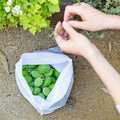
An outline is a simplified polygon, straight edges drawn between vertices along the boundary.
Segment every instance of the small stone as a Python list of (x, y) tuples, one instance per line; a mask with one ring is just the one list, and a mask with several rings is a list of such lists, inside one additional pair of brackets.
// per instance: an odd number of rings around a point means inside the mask
[(68, 107), (72, 109), (74, 108), (73, 104), (69, 104)]

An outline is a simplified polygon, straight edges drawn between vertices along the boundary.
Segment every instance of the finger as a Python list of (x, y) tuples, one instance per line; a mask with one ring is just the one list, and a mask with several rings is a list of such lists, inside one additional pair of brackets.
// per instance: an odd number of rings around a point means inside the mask
[(65, 32), (63, 28), (62, 30), (60, 30), (58, 34), (60, 34), (62, 37), (64, 33)]
[(62, 25), (64, 29), (68, 34), (69, 35), (72, 37), (72, 36), (76, 35), (77, 32), (71, 27), (71, 25), (66, 22), (63, 22)]
[(67, 6), (65, 10), (64, 17), (64, 21), (69, 21), (71, 15), (80, 15), (80, 17), (83, 13), (84, 8), (80, 5), (81, 6), (76, 6), (78, 5), (74, 6)]
[(66, 38), (63, 38), (63, 37), (59, 35), (55, 38), (56, 42), (63, 52), (64, 50), (65, 47), (66, 49), (68, 42), (67, 44)]
[(65, 31), (63, 36), (65, 40), (69, 40), (69, 36), (67, 32), (66, 33)]
[(86, 29), (87, 23), (88, 22), (83, 22), (70, 20), (68, 23), (73, 27), (76, 28), (82, 29)]
[(61, 22), (60, 21), (56, 24), (55, 29), (54, 36), (57, 36), (58, 32), (58, 30), (61, 26)]

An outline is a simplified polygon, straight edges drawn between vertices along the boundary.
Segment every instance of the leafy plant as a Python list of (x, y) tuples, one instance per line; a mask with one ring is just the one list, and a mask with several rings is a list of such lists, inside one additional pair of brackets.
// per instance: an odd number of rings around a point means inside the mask
[[(83, 1), (100, 10), (108, 14), (113, 14), (120, 15), (120, 0), (81, 0), (82, 1)], [(92, 32), (90, 32), (83, 30), (77, 30), (78, 32), (82, 32), (84, 34), (90, 39), (99, 39), (100, 38), (101, 39), (105, 37), (104, 32), (102, 31), (96, 32), (95, 31), (96, 35), (97, 36), (93, 37)], [(80, 0), (74, 0), (72, 1), (75, 2), (76, 2), (80, 3)], [(79, 21), (79, 18), (78, 19)]]
[(29, 29), (29, 30), (33, 35), (35, 34), (37, 30), (38, 30), (40, 33), (42, 28), (49, 28), (50, 22), (47, 18), (51, 17), (53, 13), (58, 12), (60, 11), (59, 4), (60, 0), (7, 0), (0, 0), (0, 31), (5, 25), (12, 26), (17, 26), (19, 24), (24, 27), (23, 28), (24, 30)]

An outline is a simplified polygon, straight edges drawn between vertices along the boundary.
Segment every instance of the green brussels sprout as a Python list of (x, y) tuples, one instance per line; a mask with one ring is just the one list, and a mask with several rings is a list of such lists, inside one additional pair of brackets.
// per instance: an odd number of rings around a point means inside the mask
[(24, 77), (27, 82), (28, 83), (32, 81), (32, 77), (27, 75), (28, 76), (24, 76)]
[(39, 77), (43, 78), (45, 77), (36, 70), (34, 70), (30, 73), (33, 75), (31, 76), (35, 78)]
[(43, 75), (47, 76), (51, 76), (53, 73), (53, 69), (51, 69), (46, 73)]
[(49, 85), (49, 88), (52, 90), (55, 84), (56, 83), (53, 83)]
[(34, 86), (38, 87), (42, 85), (43, 83), (43, 79), (40, 77), (39, 77), (35, 79), (34, 82)]
[(51, 81), (51, 77), (46, 76), (44, 80), (43, 86), (46, 87), (50, 85), (52, 80)]
[(23, 76), (30, 75), (30, 74), (27, 70), (23, 70), (22, 72)]
[(33, 69), (37, 67), (37, 65), (28, 65), (27, 68), (29, 69)]
[(52, 83), (55, 83), (57, 79), (53, 76), (51, 76)]
[(26, 69), (26, 65), (22, 65), (22, 70)]
[(60, 72), (59, 72), (55, 69), (54, 68), (54, 73), (53, 73), (56, 78), (58, 78), (60, 74)]
[(32, 81), (27, 84), (31, 87), (34, 87), (34, 82)]
[(30, 86), (30, 89), (33, 93), (33, 87)]
[(41, 88), (37, 87), (34, 87), (33, 89), (33, 93), (34, 95), (38, 95), (41, 91)]
[(38, 67), (38, 71), (43, 74), (47, 73), (50, 69), (50, 65), (39, 65)]
[(39, 93), (38, 96), (42, 97), (44, 100), (46, 98), (44, 94), (43, 93)]
[(43, 91), (44, 95), (47, 96), (48, 96), (51, 90), (49, 89), (51, 88), (45, 87), (44, 86)]

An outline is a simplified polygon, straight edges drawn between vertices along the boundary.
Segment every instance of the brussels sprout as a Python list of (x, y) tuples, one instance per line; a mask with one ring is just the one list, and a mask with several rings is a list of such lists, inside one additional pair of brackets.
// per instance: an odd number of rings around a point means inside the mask
[(56, 78), (58, 78), (60, 74), (60, 72), (59, 72), (55, 69), (54, 68), (54, 73), (53, 73)]
[(45, 87), (50, 85), (52, 80), (51, 81), (51, 77), (47, 77), (49, 76), (45, 77), (43, 85)]
[(34, 82), (34, 86), (38, 87), (42, 85), (43, 83), (43, 79), (40, 78), (42, 77), (39, 77), (35, 79)]
[(49, 89), (51, 88), (45, 87), (44, 86), (43, 91), (44, 95), (47, 96), (48, 96), (51, 90)]
[(55, 83), (56, 82), (56, 78), (53, 76), (51, 76), (52, 83)]
[(38, 96), (42, 97), (44, 100), (46, 98), (44, 94), (43, 93), (39, 93)]
[(47, 76), (51, 76), (53, 73), (53, 69), (51, 69), (46, 73), (43, 75)]
[(39, 65), (38, 67), (38, 71), (43, 74), (48, 72), (50, 69), (50, 65)]
[(37, 67), (37, 65), (28, 65), (27, 68), (29, 69), (33, 69)]
[(31, 73), (33, 78), (34, 77), (35, 78), (40, 77), (44, 78), (44, 76), (40, 74), (37, 70), (33, 70)]
[(53, 83), (49, 85), (49, 88), (52, 90), (55, 84), (56, 83)]
[(33, 87), (30, 86), (30, 89), (33, 93)]
[(22, 70), (26, 69), (26, 65), (22, 65)]
[(33, 90), (33, 94), (35, 95), (39, 95), (37, 94), (41, 92), (41, 88), (37, 87), (34, 87)]
[(32, 81), (29, 83), (27, 84), (31, 87), (34, 87), (34, 82)]
[(32, 81), (32, 77), (27, 75), (28, 76), (24, 76), (24, 77), (27, 82), (28, 83)]
[(22, 72), (23, 76), (30, 75), (30, 74), (27, 70), (23, 70)]

